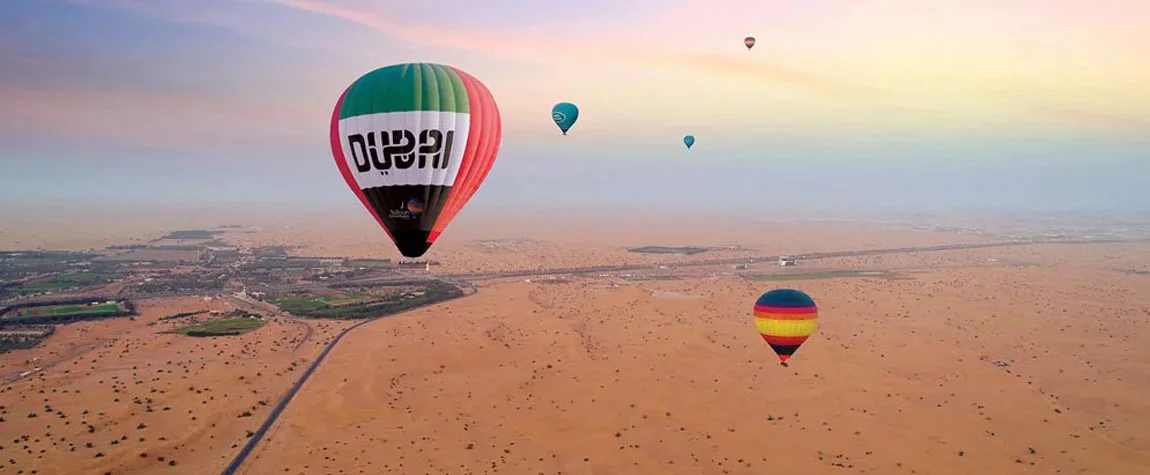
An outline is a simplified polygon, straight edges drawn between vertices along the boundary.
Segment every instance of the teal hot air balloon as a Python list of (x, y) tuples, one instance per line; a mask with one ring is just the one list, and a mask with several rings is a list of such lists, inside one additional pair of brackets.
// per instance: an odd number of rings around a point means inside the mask
[(695, 142), (695, 137), (692, 135), (687, 135), (683, 138), (683, 142), (689, 150), (693, 145)]
[(552, 110), (552, 117), (554, 121), (558, 126), (565, 136), (569, 129), (574, 125), (577, 120), (579, 115), (579, 111), (576, 105), (568, 102), (562, 102), (555, 105)]

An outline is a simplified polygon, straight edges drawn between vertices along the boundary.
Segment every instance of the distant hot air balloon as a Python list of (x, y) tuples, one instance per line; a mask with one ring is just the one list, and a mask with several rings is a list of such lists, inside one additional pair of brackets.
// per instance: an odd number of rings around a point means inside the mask
[(561, 102), (552, 107), (552, 117), (554, 121), (558, 126), (565, 136), (568, 130), (575, 124), (579, 116), (579, 111), (576, 105), (568, 102)]
[(749, 50), (754, 46), (756, 41), (754, 37), (753, 36), (749, 36), (745, 38), (744, 43), (747, 49)]
[(482, 184), (495, 160), (501, 140), (501, 123), (498, 108), (489, 90), (474, 77), (454, 67), (429, 63), (406, 63), (383, 67), (361, 76), (344, 91), (334, 108), (330, 126), (330, 141), (335, 161), (347, 184), (392, 240), (403, 256), (413, 258), (422, 256)]
[(799, 290), (787, 289), (776, 289), (765, 293), (756, 301), (754, 308), (754, 322), (760, 334), (777, 355), (782, 365), (786, 366), (788, 360), (816, 329), (818, 314), (817, 306), (811, 297)]
[(695, 142), (695, 137), (692, 135), (687, 135), (683, 138), (683, 142), (689, 150), (693, 145)]

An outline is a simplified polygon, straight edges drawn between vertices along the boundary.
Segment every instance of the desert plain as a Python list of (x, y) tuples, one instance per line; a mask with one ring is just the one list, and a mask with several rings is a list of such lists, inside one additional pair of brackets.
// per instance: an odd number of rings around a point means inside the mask
[[(468, 222), (427, 255), (441, 263), (431, 274), (647, 263), (666, 265), (657, 278), (591, 273), (550, 278), (476, 279), (476, 294), (373, 321), (348, 332), (303, 386), (237, 473), (556, 474), (840, 474), (1150, 474), (1150, 242), (1043, 244), (819, 259), (786, 269), (767, 263), (736, 271), (728, 266), (675, 266), (689, 257), (627, 253), (631, 246), (732, 246), (702, 255), (715, 258), (993, 242), (990, 237), (845, 222), (718, 223), (704, 227), (661, 222), (555, 220), (544, 227), (525, 217), (496, 223)], [(171, 313), (242, 308), (253, 303), (221, 296), (140, 300), (138, 317), (65, 324), (36, 348), (0, 354), (0, 470), (4, 473), (217, 473), (223, 470), (324, 345), (355, 322), (296, 318), (267, 308), (268, 324), (244, 335), (206, 338), (164, 333)], [(353, 217), (316, 227), (313, 217), (264, 222), (257, 231), (226, 237), (232, 243), (293, 245), (298, 255), (395, 257), (372, 224)], [(751, 307), (761, 292), (780, 287), (799, 288), (820, 305), (819, 330), (783, 368), (751, 323)], [(90, 238), (49, 227), (3, 235), (2, 248), (87, 248), (160, 235), (174, 226), (157, 220), (152, 227), (110, 228)], [(795, 280), (778, 276), (794, 271), (824, 273), (825, 277)]]

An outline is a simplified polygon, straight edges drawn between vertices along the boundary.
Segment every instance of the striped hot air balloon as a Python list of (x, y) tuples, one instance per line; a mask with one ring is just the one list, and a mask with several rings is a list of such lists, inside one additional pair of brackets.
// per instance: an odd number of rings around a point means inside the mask
[(754, 322), (760, 334), (777, 355), (785, 367), (788, 360), (816, 329), (818, 314), (817, 306), (811, 297), (802, 291), (790, 289), (776, 289), (765, 293), (756, 301), (754, 308)]

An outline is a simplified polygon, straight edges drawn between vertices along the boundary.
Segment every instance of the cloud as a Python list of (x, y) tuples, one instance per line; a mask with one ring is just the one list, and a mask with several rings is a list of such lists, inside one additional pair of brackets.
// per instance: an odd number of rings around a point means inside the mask
[(1096, 127), (1119, 131), (1126, 131), (1144, 134), (1150, 134), (1150, 117), (1139, 117), (1094, 110), (1052, 105), (1035, 104), (1027, 107), (1031, 112), (1041, 118), (1050, 118), (1071, 123)]
[[(719, 56), (710, 56), (697, 53), (673, 54), (654, 48), (648, 35), (631, 31), (620, 42), (614, 32), (604, 32), (593, 38), (564, 38), (558, 43), (554, 36), (524, 29), (500, 31), (458, 28), (447, 28), (396, 21), (371, 11), (335, 5), (317, 0), (262, 0), (275, 4), (341, 19), (367, 27), (381, 34), (419, 45), (454, 49), (509, 59), (566, 66), (593, 61), (598, 65), (608, 62), (631, 68), (658, 68), (677, 71), (771, 82), (838, 97), (872, 98), (890, 93), (881, 89), (847, 82), (794, 69), (764, 61), (750, 63)], [(643, 40), (634, 44), (625, 44), (629, 40)]]
[(89, 145), (94, 143), (129, 148), (177, 148), (185, 150), (206, 150), (226, 146), (240, 147), (285, 148), (319, 141), (317, 130), (323, 130), (324, 111), (302, 110), (241, 101), (233, 97), (167, 93), (48, 90), (4, 86), (0, 91), (0, 104), (5, 104), (0, 119), (0, 140), (13, 142), (48, 143), (59, 145)]

